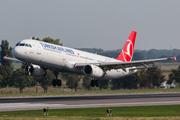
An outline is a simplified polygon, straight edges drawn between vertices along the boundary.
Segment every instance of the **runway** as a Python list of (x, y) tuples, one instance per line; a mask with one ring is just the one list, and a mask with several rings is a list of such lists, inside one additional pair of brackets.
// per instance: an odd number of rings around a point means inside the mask
[(97, 95), (82, 95), (62, 96), (56, 96), (36, 97), (26, 97), (0, 98), (0, 111), (5, 111), (26, 110), (40, 110), (46, 107), (48, 107), (51, 109), (55, 109), (76, 108), (81, 108), (102, 107), (110, 107), (131, 106), (141, 106), (162, 105), (171, 105), (180, 104), (180, 93), (149, 93), (143, 94), (145, 93), (141, 93), (137, 94), (117, 94)]

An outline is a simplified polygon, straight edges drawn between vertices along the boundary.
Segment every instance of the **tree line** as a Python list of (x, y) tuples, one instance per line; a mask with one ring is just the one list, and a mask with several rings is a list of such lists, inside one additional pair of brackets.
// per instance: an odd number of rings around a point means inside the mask
[(152, 83), (153, 87), (155, 86), (159, 87), (161, 83), (165, 81), (165, 77), (162, 73), (161, 69), (157, 68), (159, 67), (153, 67), (155, 68), (150, 68), (146, 70), (146, 69), (139, 70), (139, 71), (131, 75), (123, 77), (124, 78), (120, 78), (113, 80), (113, 83), (119, 83), (117, 84), (123, 86), (124, 89), (128, 89), (132, 86), (133, 86), (137, 87), (137, 83), (139, 83), (140, 87), (139, 85), (140, 88), (144, 88), (145, 84), (148, 82)]
[[(152, 59), (167, 57), (170, 57), (177, 56), (177, 61), (180, 62), (180, 49), (164, 50), (166, 49), (160, 50), (155, 49), (145, 50), (136, 50), (135, 48), (133, 56), (133, 60), (137, 60)], [(117, 55), (118, 57), (121, 51), (121, 49), (114, 50), (110, 50), (104, 51), (103, 49), (91, 48), (77, 48), (77, 49), (93, 53), (95, 53), (106, 56), (113, 58), (117, 58)], [(170, 62), (168, 61), (162, 61), (165, 62)]]

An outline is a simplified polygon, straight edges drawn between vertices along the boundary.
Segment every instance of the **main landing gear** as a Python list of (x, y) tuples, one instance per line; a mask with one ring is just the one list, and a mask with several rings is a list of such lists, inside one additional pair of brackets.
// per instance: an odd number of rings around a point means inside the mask
[(95, 77), (92, 81), (91, 79), (91, 87), (95, 87), (93, 86), (99, 87), (100, 85), (99, 80), (96, 80)]
[(55, 71), (53, 73), (56, 77), (56, 79), (53, 79), (52, 84), (55, 88), (56, 84), (57, 86), (61, 86), (62, 84), (62, 82), (59, 78), (58, 80), (58, 76), (59, 72)]

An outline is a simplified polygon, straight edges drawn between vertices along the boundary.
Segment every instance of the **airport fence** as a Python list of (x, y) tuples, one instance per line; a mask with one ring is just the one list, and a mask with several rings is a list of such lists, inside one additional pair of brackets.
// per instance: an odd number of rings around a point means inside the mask
[[(52, 87), (52, 86), (48, 88), (47, 93), (60, 93), (65, 92), (63, 93), (68, 92), (75, 92), (75, 89), (71, 89), (66, 87), (67, 86), (57, 87)], [(33, 87), (27, 87), (23, 89), (22, 93), (28, 93), (26, 94), (35, 93), (44, 93), (44, 89), (40, 86), (37, 86)], [(5, 88), (1, 88), (0, 90), (0, 94), (20, 94), (20, 92), (19, 88), (9, 87)], [(89, 90), (82, 88), (84, 87), (79, 87), (77, 90), (77, 92), (82, 92), (80, 91), (84, 92)], [(99, 91), (99, 88), (94, 88), (90, 91)]]

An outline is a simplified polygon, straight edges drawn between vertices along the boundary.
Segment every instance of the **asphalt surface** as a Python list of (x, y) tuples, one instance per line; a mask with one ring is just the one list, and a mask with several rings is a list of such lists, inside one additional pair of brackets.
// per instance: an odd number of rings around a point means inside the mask
[(144, 94), (117, 94), (97, 95), (82, 95), (62, 96), (55, 96), (35, 97), (26, 97), (0, 98), (0, 111), (5, 111), (26, 110), (37, 110), (42, 109), (46, 107), (48, 107), (51, 109), (55, 109), (76, 108), (80, 108), (101, 107), (108, 107), (129, 106), (141, 106), (162, 105), (171, 105), (180, 104), (180, 93), (148, 93)]

